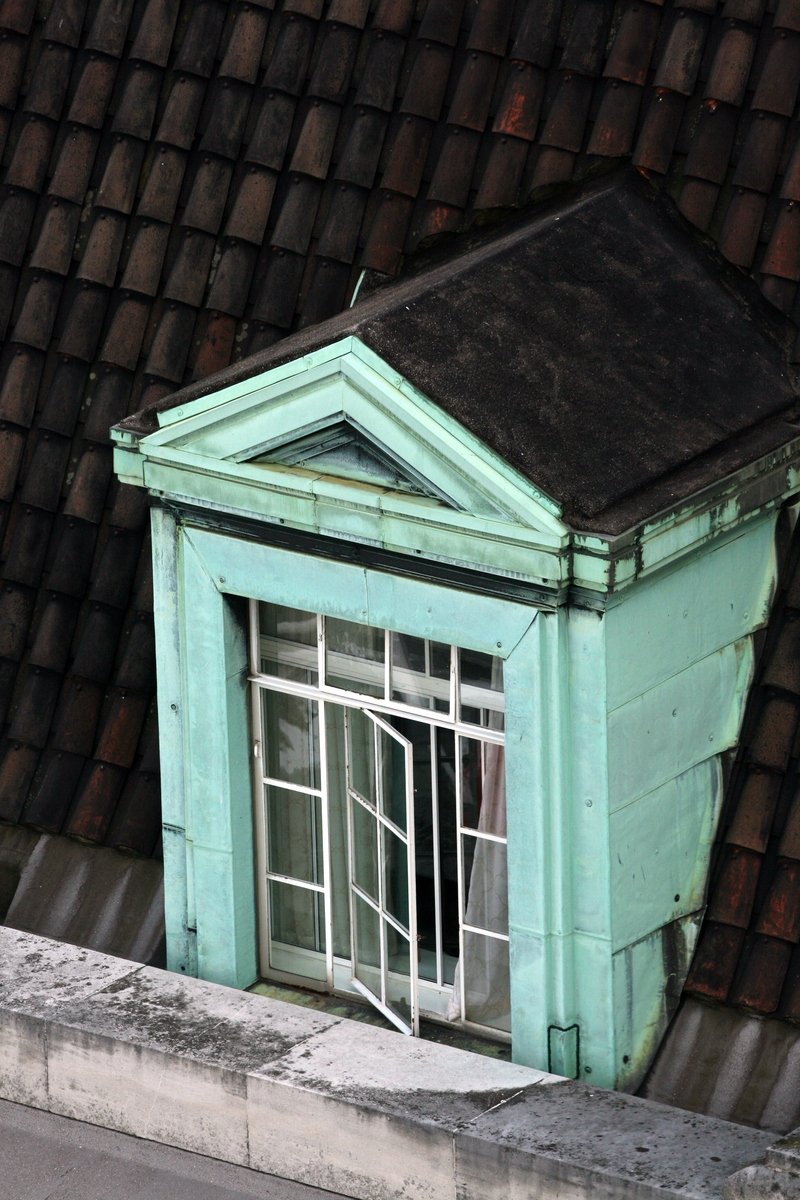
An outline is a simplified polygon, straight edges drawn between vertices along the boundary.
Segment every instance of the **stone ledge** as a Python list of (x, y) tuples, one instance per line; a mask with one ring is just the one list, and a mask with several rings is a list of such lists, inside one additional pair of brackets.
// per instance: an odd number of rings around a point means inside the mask
[(534, 1070), (151, 968), (0, 927), (0, 1097), (366, 1200), (501, 1200), (521, 1200), (534, 1192), (545, 1200), (601, 1200), (628, 1196), (636, 1200), (719, 1200), (725, 1178), (765, 1155), (773, 1135), (568, 1081)]

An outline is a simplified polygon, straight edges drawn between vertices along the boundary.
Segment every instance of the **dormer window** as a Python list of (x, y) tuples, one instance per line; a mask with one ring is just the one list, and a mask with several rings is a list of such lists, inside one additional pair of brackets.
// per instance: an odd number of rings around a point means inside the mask
[(256, 811), (261, 972), (267, 977), (363, 995), (403, 1032), (418, 1034), (420, 1015), (509, 1033), (510, 1023), (502, 663), (497, 657), (384, 629), (270, 604), (251, 602), (252, 675), (256, 745)]

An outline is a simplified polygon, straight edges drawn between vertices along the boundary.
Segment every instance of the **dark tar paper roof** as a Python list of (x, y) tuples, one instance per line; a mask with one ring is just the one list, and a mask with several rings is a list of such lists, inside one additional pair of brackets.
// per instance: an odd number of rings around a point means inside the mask
[(798, 435), (795, 380), (787, 365), (791, 328), (750, 282), (697, 240), (661, 194), (630, 170), (567, 197), (506, 231), (399, 283), (385, 287), (341, 315), (283, 341), (278, 346), (188, 388), (122, 423), (140, 433), (153, 428), (155, 412), (254, 375), (353, 333), (418, 388), (564, 507), (564, 517), (575, 527), (615, 534), (717, 480)]

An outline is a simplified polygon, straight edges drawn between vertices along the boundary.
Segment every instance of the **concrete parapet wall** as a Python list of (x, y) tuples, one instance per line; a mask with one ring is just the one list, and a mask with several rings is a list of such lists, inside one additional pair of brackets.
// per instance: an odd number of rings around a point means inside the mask
[(99, 954), (0, 927), (0, 1097), (366, 1200), (522, 1200), (533, 1195), (544, 1200), (718, 1198), (727, 1177), (765, 1155), (773, 1135), (571, 1082), (533, 1070)]

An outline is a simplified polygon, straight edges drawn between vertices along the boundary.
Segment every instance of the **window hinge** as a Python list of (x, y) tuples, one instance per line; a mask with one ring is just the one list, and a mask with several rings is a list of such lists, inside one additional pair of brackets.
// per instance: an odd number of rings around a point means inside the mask
[(260, 757), (260, 744), (257, 740), (253, 744), (253, 754), (254, 758), (259, 759)]

